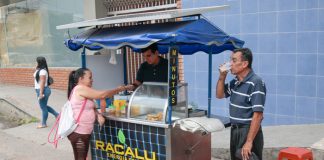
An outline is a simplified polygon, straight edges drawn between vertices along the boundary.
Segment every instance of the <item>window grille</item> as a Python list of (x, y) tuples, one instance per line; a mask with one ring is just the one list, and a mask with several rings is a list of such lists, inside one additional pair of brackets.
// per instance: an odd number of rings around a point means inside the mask
[[(121, 15), (148, 12), (163, 10), (175, 9), (181, 7), (178, 5), (179, 1), (180, 0), (104, 0), (104, 4), (107, 10), (107, 16)], [(134, 54), (132, 50), (131, 49), (127, 47), (126, 49), (127, 61), (127, 75), (128, 83), (133, 83), (136, 79), (136, 73), (141, 63), (145, 61), (142, 55), (137, 53)], [(182, 56), (179, 56), (179, 70), (179, 75), (180, 81), (183, 81), (183, 71)], [(162, 20), (158, 20), (154, 21), (154, 23), (162, 23), (170, 21), (175, 21), (175, 19), (160, 19)], [(122, 26), (136, 25), (139, 23), (135, 22), (131, 22), (127, 23), (119, 24)], [(152, 21), (148, 21), (144, 22), (141, 22), (141, 24), (148, 24), (152, 23)], [(162, 57), (166, 58), (166, 56), (162, 54)]]

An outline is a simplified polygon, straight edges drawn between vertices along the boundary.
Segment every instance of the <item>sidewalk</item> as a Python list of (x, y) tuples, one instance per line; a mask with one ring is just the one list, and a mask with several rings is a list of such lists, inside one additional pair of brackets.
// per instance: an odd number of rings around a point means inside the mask
[[(315, 157), (315, 160), (324, 160), (324, 133), (323, 135), (324, 128), (324, 124), (315, 124), (313, 125), (295, 125), (275, 126), (263, 127), (264, 143), (263, 160), (275, 160), (278, 154), (280, 149), (287, 147), (300, 147), (311, 148)], [(212, 155), (217, 158), (224, 159), (229, 159), (230, 135), (230, 128), (226, 128), (225, 131), (214, 133), (212, 136)]]
[[(51, 144), (47, 143), (47, 137), (49, 132), (55, 121), (55, 118), (50, 114), (47, 122), (49, 127), (42, 129), (36, 129), (37, 123), (31, 123), (8, 129), (0, 130), (0, 160), (17, 160), (21, 159), (28, 160), (68, 160), (73, 159), (73, 152), (69, 142), (67, 139), (59, 142), (57, 150)], [(40, 119), (41, 115), (41, 111), (38, 105), (36, 97), (35, 90), (31, 87), (26, 87), (10, 85), (6, 85), (0, 84), (0, 99), (4, 99), (15, 105), (15, 106), (29, 114), (34, 117)], [(66, 95), (63, 91), (55, 90), (53, 88), (49, 101), (49, 105), (53, 107), (58, 112), (65, 102), (66, 100)]]
[[(37, 123), (32, 123), (13, 128), (2, 130), (0, 130), (0, 160), (14, 160), (18, 159), (31, 160), (66, 160), (73, 159), (72, 149), (68, 140), (61, 140), (57, 150), (47, 142), (47, 136), (55, 120), (53, 116), (49, 114), (48, 123), (49, 128), (40, 129), (36, 129)], [(320, 160), (324, 159), (324, 137), (323, 133), (324, 129), (324, 124), (317, 124), (313, 125), (299, 125), (263, 127), (264, 138), (265, 142), (264, 151), (264, 160), (275, 160), (279, 150), (285, 147), (291, 146), (312, 148), (315, 157)], [(26, 87), (0, 84), (0, 98), (9, 101), (27, 113), (39, 119), (40, 119), (41, 111), (37, 104), (35, 92), (32, 87)], [(228, 127), (225, 131), (214, 133), (212, 135), (212, 156), (217, 159), (229, 159), (229, 141), (230, 131)], [(49, 100), (49, 105), (59, 111), (61, 107), (66, 102), (66, 92), (52, 89), (52, 93)]]

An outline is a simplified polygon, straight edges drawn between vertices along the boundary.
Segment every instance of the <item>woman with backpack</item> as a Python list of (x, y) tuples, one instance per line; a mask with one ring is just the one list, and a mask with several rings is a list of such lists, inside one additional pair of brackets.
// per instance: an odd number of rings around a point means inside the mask
[(97, 110), (95, 106), (94, 99), (103, 99), (109, 97), (111, 97), (116, 94), (129, 88), (122, 86), (118, 87), (114, 89), (102, 91), (96, 90), (92, 88), (92, 84), (93, 80), (92, 77), (92, 73), (89, 69), (85, 68), (80, 68), (71, 72), (69, 76), (69, 79), (67, 96), (70, 101), (74, 115), (74, 119), (77, 119), (80, 112), (83, 107), (82, 115), (81, 114), (77, 128), (68, 136), (68, 140), (69, 139), (73, 148), (74, 156), (75, 160), (86, 160), (87, 155), (89, 147), (91, 133), (92, 133), (96, 118), (101, 127), (105, 123), (105, 118)]
[(34, 84), (37, 96), (38, 102), (42, 112), (42, 118), (41, 125), (40, 123), (37, 127), (38, 129), (47, 127), (47, 123), (46, 123), (48, 116), (48, 112), (52, 114), (56, 117), (58, 116), (58, 114), (52, 107), (48, 106), (48, 100), (51, 93), (51, 89), (49, 87), (51, 81), (50, 80), (49, 72), (47, 64), (45, 57), (41, 57), (41, 56), (36, 58), (37, 66), (36, 65), (36, 70), (34, 73)]

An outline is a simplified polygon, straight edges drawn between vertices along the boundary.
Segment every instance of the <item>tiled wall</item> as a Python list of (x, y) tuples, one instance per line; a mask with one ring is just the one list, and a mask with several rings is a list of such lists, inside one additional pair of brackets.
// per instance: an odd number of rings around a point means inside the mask
[[(188, 8), (229, 4), (231, 9), (205, 14), (205, 17), (229, 34), (245, 41), (245, 47), (251, 48), (254, 54), (254, 58), (253, 67), (255, 72), (263, 78), (267, 86), (267, 98), (263, 125), (303, 124), (324, 123), (324, 11), (324, 0), (203, 0), (182, 0), (182, 8)], [(207, 80), (208, 58), (206, 53), (198, 53), (192, 56), (184, 56), (185, 81), (189, 82), (189, 102), (197, 102), (200, 108), (207, 108)], [(215, 87), (218, 76), (217, 68), (219, 64), (229, 60), (230, 52), (224, 52), (213, 57), (212, 114), (228, 116), (228, 101), (215, 99)], [(230, 80), (233, 76), (227, 78)]]

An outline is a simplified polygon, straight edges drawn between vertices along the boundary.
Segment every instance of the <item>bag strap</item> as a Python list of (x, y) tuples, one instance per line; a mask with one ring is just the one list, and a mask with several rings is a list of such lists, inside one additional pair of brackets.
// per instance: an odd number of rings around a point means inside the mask
[[(48, 135), (48, 142), (53, 144), (56, 149), (57, 147), (57, 145), (60, 137), (57, 136), (59, 123), (60, 118), (61, 114), (61, 112), (56, 119), (56, 121), (52, 128), (51, 129), (51, 130)], [(53, 141), (50, 140), (51, 134), (52, 136), (53, 131), (55, 131), (54, 137)]]
[[(82, 105), (82, 107), (78, 116), (78, 120), (77, 118), (76, 123), (79, 123), (80, 118), (84, 109), (88, 99), (86, 97)], [(70, 94), (69, 101), (71, 101), (71, 98), (73, 95), (75, 87), (74, 87), (71, 92)]]
[(77, 119), (76, 122), (78, 124), (81, 116), (86, 104), (87, 100), (86, 98), (83, 104)]
[[(87, 98), (85, 98), (85, 100), (83, 104), (82, 103), (82, 107), (80, 111), (80, 112), (76, 121), (76, 123), (79, 123), (80, 118), (85, 107), (87, 100)], [(73, 95), (75, 87), (74, 87), (71, 92), (69, 99), (69, 102), (70, 100)]]

